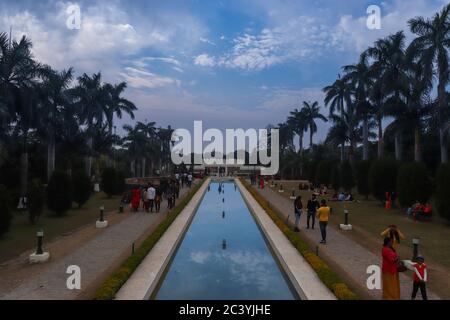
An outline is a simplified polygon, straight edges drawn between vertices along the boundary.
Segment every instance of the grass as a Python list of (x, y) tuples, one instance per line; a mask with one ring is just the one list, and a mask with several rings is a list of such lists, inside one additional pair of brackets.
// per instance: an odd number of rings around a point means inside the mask
[(96, 300), (110, 300), (114, 299), (116, 294), (133, 273), (139, 265), (144, 259), (176, 218), (204, 183), (205, 179), (202, 180), (202, 181), (193, 187), (185, 197), (171, 210), (167, 216), (143, 242), (141, 246), (137, 249), (133, 255), (126, 259), (120, 267), (108, 277), (98, 291), (94, 294), (93, 299)]
[(249, 183), (243, 179), (240, 180), (246, 188), (252, 195), (278, 227), (285, 235), (292, 244), (311, 266), (321, 280), (334, 294), (339, 300), (357, 300), (361, 298), (350, 290), (338, 274), (334, 271), (321, 259), (310, 250), (308, 244), (300, 239), (299, 234), (293, 231), (287, 225), (284, 220), (279, 215), (259, 193), (249, 185)]
[(62, 235), (77, 229), (90, 223), (94, 223), (99, 215), (99, 207), (103, 205), (105, 208), (105, 212), (111, 211), (117, 209), (119, 201), (119, 197), (114, 197), (108, 198), (103, 192), (95, 193), (82, 208), (78, 208), (74, 203), (74, 208), (70, 210), (62, 217), (57, 217), (49, 211), (43, 213), (36, 225), (31, 225), (29, 221), (26, 213), (15, 212), (10, 229), (0, 240), (0, 261), (5, 261), (17, 257), (22, 253), (35, 247), (36, 243), (36, 231), (40, 229), (44, 229), (44, 248), (46, 243)]

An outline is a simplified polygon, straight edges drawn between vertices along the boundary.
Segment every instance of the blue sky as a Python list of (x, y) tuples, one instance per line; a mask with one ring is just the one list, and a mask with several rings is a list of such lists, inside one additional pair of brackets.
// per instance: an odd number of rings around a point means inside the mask
[[(74, 67), (77, 75), (102, 71), (105, 80), (113, 82), (127, 81), (129, 85), (126, 96), (138, 105), (137, 120), (155, 121), (164, 126), (191, 128), (194, 120), (203, 120), (204, 127), (227, 128), (260, 128), (284, 121), (290, 110), (300, 107), (303, 100), (318, 101), (323, 106), (322, 88), (334, 81), (342, 65), (356, 62), (360, 52), (379, 38), (400, 30), (407, 30), (407, 20), (417, 15), (430, 16), (439, 10), (448, 1), (440, 0), (381, 1), (351, 0), (311, 0), (307, 1), (253, 0), (212, 0), (146, 1), (140, 0), (118, 1), (46, 1), (2, 0), (0, 4), (0, 31), (8, 31), (11, 25), (15, 37), (25, 34), (33, 40), (35, 58), (58, 69)], [(366, 27), (367, 7), (373, 4), (381, 6), (382, 30), (370, 30)], [(81, 9), (81, 30), (70, 30), (66, 28), (67, 6), (77, 3)], [(326, 135), (328, 124), (320, 124), (318, 137), (321, 141)], [(118, 125), (131, 121), (125, 117)]]

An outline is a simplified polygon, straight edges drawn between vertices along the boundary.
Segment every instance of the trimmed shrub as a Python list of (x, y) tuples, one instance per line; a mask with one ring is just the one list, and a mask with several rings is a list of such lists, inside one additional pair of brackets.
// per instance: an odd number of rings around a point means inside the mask
[(437, 210), (442, 217), (450, 221), (450, 208), (449, 204), (450, 194), (450, 163), (446, 163), (440, 165), (437, 171), (436, 176), (436, 184), (435, 201)]
[(350, 163), (351, 162), (345, 161), (341, 166), (341, 178), (342, 186), (346, 192), (351, 192), (352, 188), (356, 185), (355, 184), (353, 173), (353, 169)]
[(406, 207), (418, 201), (425, 204), (430, 199), (432, 192), (432, 186), (424, 163), (414, 162), (412, 163), (404, 163), (399, 169), (397, 181), (397, 188), (398, 200), (401, 206)]
[(27, 201), (29, 218), (31, 224), (34, 225), (39, 219), (44, 209), (45, 203), (45, 188), (41, 181), (37, 179), (31, 181), (28, 188), (28, 203)]
[(115, 193), (116, 195), (120, 195), (124, 193), (126, 189), (125, 177), (125, 173), (122, 171), (117, 171), (116, 178), (116, 184), (115, 189), (116, 187)]
[(80, 170), (72, 175), (73, 200), (73, 201), (77, 203), (80, 209), (89, 199), (92, 193), (92, 185), (90, 180), (88, 176), (84, 170)]
[(67, 173), (60, 171), (55, 171), (51, 177), (47, 189), (47, 205), (50, 210), (54, 212), (57, 216), (61, 216), (71, 208), (72, 202), (72, 185), (70, 177)]
[(117, 186), (116, 179), (116, 171), (113, 167), (108, 167), (103, 170), (101, 177), (101, 187), (104, 192), (110, 197), (116, 193), (116, 184)]
[(332, 188), (337, 192), (340, 190), (341, 186), (341, 177), (339, 167), (338, 165), (334, 165), (332, 170), (331, 181)]
[(369, 184), (370, 190), (374, 197), (381, 201), (385, 201), (385, 192), (395, 192), (397, 179), (398, 165), (395, 160), (384, 159), (382, 160), (377, 160), (372, 163), (369, 173)]
[(316, 181), (318, 184), (322, 184), (327, 186), (330, 184), (330, 180), (332, 168), (331, 162), (327, 161), (321, 161), (318, 165), (316, 171)]
[(367, 199), (370, 193), (369, 182), (369, 175), (371, 164), (371, 162), (367, 160), (358, 163), (356, 171), (356, 177), (357, 187), (358, 193), (366, 197), (366, 199)]
[(8, 193), (6, 188), (2, 185), (0, 185), (0, 237), (6, 233), (9, 229), (11, 223), (12, 217), (12, 216), (9, 205), (10, 201)]

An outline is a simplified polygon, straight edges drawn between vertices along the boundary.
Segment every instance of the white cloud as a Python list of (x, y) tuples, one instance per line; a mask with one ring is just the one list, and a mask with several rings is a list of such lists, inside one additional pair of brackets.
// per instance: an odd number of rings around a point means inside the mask
[(180, 81), (176, 79), (168, 77), (162, 76), (149, 72), (145, 70), (133, 68), (131, 67), (127, 67), (124, 72), (119, 74), (126, 80), (130, 87), (137, 88), (143, 88), (152, 89), (160, 87), (163, 87), (176, 84), (176, 85), (180, 85)]
[(216, 46), (216, 44), (212, 41), (206, 38), (202, 37), (199, 38), (199, 39), (201, 42), (209, 44), (213, 46)]
[(209, 55), (204, 53), (199, 55), (194, 58), (194, 64), (200, 66), (211, 67), (216, 65), (214, 57), (209, 56)]

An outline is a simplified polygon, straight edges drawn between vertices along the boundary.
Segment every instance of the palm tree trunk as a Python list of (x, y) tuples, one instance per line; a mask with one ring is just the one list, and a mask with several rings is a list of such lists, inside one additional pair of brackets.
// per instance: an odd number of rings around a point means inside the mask
[(369, 158), (369, 150), (368, 131), (369, 131), (368, 126), (368, 122), (367, 115), (365, 115), (363, 121), (363, 160), (368, 160)]
[(92, 166), (92, 153), (93, 143), (93, 139), (94, 138), (90, 137), (87, 142), (89, 151), (89, 154), (87, 158), (86, 159), (86, 172), (89, 178), (90, 176), (91, 178)]
[(145, 173), (146, 165), (146, 159), (144, 156), (142, 159), (142, 169), (141, 167), (142, 173), (142, 177), (145, 177), (146, 171)]
[(28, 175), (28, 149), (27, 142), (28, 144), (27, 137), (28, 133), (24, 131), (23, 149), (22, 153), (20, 157), (21, 170), (20, 179), (20, 187), (21, 197), (26, 197), (27, 193)]
[(395, 156), (396, 160), (401, 161), (402, 159), (402, 139), (401, 132), (396, 132), (395, 137)]
[(345, 162), (345, 142), (342, 142), (340, 149), (340, 158), (341, 164)]
[(47, 153), (47, 181), (49, 181), (55, 169), (55, 137), (52, 130), (50, 128), (48, 136)]
[(299, 153), (301, 154), (303, 150), (303, 133), (299, 134)]
[(314, 133), (312, 129), (310, 131), (310, 147), (309, 145), (310, 151), (312, 151), (313, 143), (313, 135)]
[(382, 120), (382, 116), (379, 115), (377, 118), (378, 126), (378, 159), (382, 159), (384, 156), (384, 140), (383, 135)]
[(415, 161), (420, 162), (421, 160), (421, 156), (420, 139), (420, 129), (417, 125), (415, 128)]
[[(448, 162), (448, 153), (447, 142), (445, 138), (445, 131), (444, 127), (446, 123), (443, 121), (441, 116), (439, 116), (440, 122), (440, 128), (439, 133), (440, 139), (441, 159), (441, 163), (445, 163)], [(438, 93), (439, 109), (443, 111), (446, 107), (446, 93), (445, 86), (446, 88), (446, 83), (444, 80), (445, 76), (441, 71), (439, 74)]]

